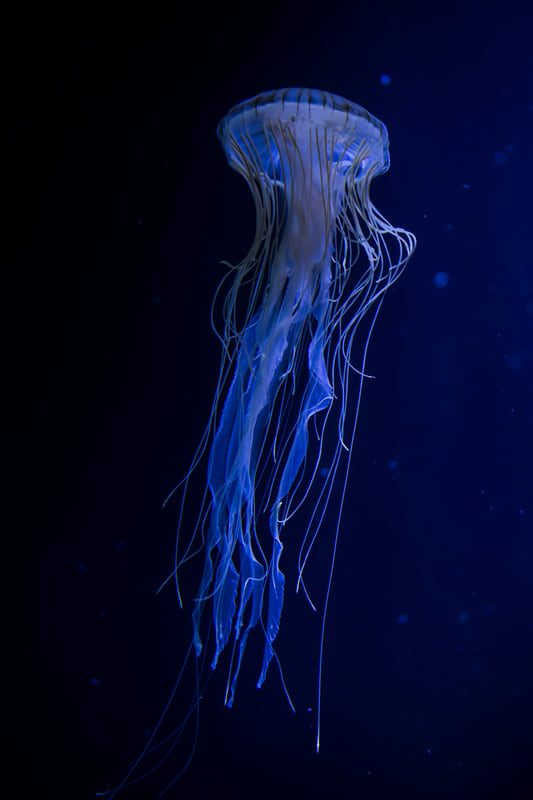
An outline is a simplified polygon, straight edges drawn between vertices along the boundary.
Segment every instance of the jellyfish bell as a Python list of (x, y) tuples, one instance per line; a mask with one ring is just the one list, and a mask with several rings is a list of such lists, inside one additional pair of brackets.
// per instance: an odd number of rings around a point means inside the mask
[(275, 197), (275, 187), (282, 187), (285, 192), (287, 227), (284, 233), (287, 251), (296, 262), (304, 261), (308, 265), (327, 256), (332, 224), (339, 213), (346, 181), (363, 180), (386, 171), (389, 165), (388, 136), (384, 125), (359, 106), (336, 95), (316, 90), (285, 89), (259, 95), (232, 108), (219, 124), (217, 133), (231, 166), (242, 174), (252, 189), (259, 189), (261, 201)]
[[(204, 686), (203, 669), (206, 652), (213, 671), (231, 639), (224, 704), (232, 706), (249, 635), (255, 628), (265, 642), (257, 686), (261, 687), (273, 658), (277, 663), (288, 701), (292, 705), (274, 646), (281, 620), (285, 583), (281, 565), (283, 535), (300, 537), (295, 586), (321, 614), (317, 680), (316, 749), (320, 744), (321, 681), (325, 623), (349, 466), (357, 423), (369, 340), (384, 295), (403, 270), (416, 245), (414, 234), (391, 225), (370, 202), (371, 180), (389, 169), (389, 142), (386, 127), (361, 107), (329, 92), (297, 88), (264, 93), (233, 107), (221, 121), (217, 132), (230, 165), (244, 177), (252, 193), (256, 210), (256, 234), (247, 256), (224, 275), (213, 301), (212, 322), (222, 345), (221, 365), (210, 418), (187, 475), (174, 491), (182, 489), (173, 577), (181, 606), (180, 569), (198, 553), (204, 559), (200, 585), (192, 600), (193, 635), (189, 655), (194, 655), (197, 669), (196, 691), (184, 721), (195, 717)], [(334, 539), (325, 593), (319, 602), (312, 599), (304, 580), (304, 570), (334, 496), (338, 496)], [(198, 476), (205, 486), (195, 528), (186, 533), (184, 509), (193, 477)], [(109, 797), (135, 780), (132, 774), (150, 751), (159, 751), (160, 726), (170, 706), (171, 698), (149, 742), (116, 788), (104, 794)], [(184, 730), (181, 724), (170, 741), (171, 751)], [(171, 697), (181, 688), (182, 669)]]

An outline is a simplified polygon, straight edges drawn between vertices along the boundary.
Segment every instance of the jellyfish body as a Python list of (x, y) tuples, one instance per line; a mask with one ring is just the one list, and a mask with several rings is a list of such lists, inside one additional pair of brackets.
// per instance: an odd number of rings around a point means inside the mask
[[(416, 246), (413, 234), (391, 226), (372, 205), (369, 195), (370, 180), (389, 169), (388, 138), (386, 127), (362, 108), (335, 95), (316, 90), (286, 89), (259, 95), (231, 109), (219, 124), (218, 135), (230, 164), (247, 180), (256, 205), (256, 236), (246, 259), (231, 270), (232, 283), (224, 301), (223, 358), (211, 421), (202, 448), (209, 442), (208, 480), (209, 498), (201, 526), (205, 533), (205, 563), (193, 614), (196, 655), (202, 651), (201, 623), (205, 607), (211, 604), (215, 643), (212, 669), (234, 631), (234, 650), (225, 701), (231, 706), (249, 632), (259, 624), (264, 634), (264, 657), (257, 685), (262, 685), (273, 655), (273, 643), (279, 628), (285, 581), (280, 565), (282, 530), (318, 481), (322, 482), (303, 536), (299, 569), (300, 576), (322, 521), (343, 452), (347, 453), (346, 471), (357, 417), (368, 338), (384, 293), (398, 276)], [(364, 317), (371, 317), (364, 336), (362, 362), (352, 364), (352, 345)], [(323, 436), (329, 428), (337, 442), (328, 467), (321, 466)], [(359, 383), (353, 399), (354, 414), (348, 414), (348, 380), (351, 372)], [(311, 464), (307, 460), (310, 434), (317, 442)], [(264, 536), (267, 519), (270, 541)], [(346, 430), (348, 418), (352, 420), (352, 430)]]
[[(322, 613), (318, 676), (316, 748), (320, 743), (321, 672), (326, 614), (338, 535), (371, 332), (386, 291), (399, 276), (417, 244), (410, 232), (392, 226), (370, 202), (371, 179), (389, 169), (388, 136), (384, 125), (359, 106), (331, 93), (306, 89), (287, 89), (261, 94), (232, 108), (219, 124), (218, 135), (230, 165), (244, 177), (253, 194), (256, 211), (256, 236), (244, 261), (229, 269), (214, 298), (212, 319), (216, 318), (216, 303), (222, 298), (223, 329), (215, 330), (222, 344), (221, 368), (210, 419), (188, 473), (178, 487), (182, 493), (173, 576), (181, 606), (180, 568), (199, 553), (205, 558), (199, 588), (193, 600), (193, 641), (162, 716), (140, 754), (100, 796), (110, 798), (164, 763), (180, 739), (188, 720), (198, 716), (198, 703), (205, 687), (203, 672), (206, 639), (215, 637), (211, 665), (214, 670), (231, 636), (233, 640), (224, 701), (231, 706), (250, 631), (258, 628), (264, 638), (264, 654), (257, 685), (262, 686), (273, 656), (283, 605), (285, 579), (280, 564), (284, 529), (300, 537), (296, 589), (301, 588), (314, 608), (302, 575), (323, 522), (337, 481), (341, 484), (331, 563)], [(180, 686), (190, 653), (196, 653), (196, 688), (182, 723), (164, 738), (161, 727)], [(183, 546), (184, 511), (190, 483), (207, 456), (207, 483), (196, 525)], [(159, 762), (136, 779), (133, 774), (150, 754)], [(191, 762), (197, 735), (185, 765), (160, 796), (174, 783)]]

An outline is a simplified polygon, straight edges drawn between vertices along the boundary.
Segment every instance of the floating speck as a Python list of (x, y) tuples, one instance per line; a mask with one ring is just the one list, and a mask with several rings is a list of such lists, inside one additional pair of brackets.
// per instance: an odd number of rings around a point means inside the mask
[(445, 288), (449, 284), (450, 278), (448, 273), (444, 271), (439, 271), (434, 275), (433, 282), (436, 287), (440, 289)]

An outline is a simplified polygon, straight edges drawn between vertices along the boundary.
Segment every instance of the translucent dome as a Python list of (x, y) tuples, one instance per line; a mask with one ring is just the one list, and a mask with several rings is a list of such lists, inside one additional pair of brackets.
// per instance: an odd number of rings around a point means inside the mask
[(384, 173), (389, 167), (389, 141), (386, 127), (362, 107), (334, 94), (318, 90), (295, 88), (288, 88), (259, 94), (233, 107), (219, 123), (217, 133), (231, 165), (242, 172), (254, 171), (274, 181), (284, 181), (288, 153), (297, 152), (304, 158), (315, 148), (319, 148), (326, 154), (329, 168), (342, 175), (351, 170), (354, 179), (364, 179), (371, 169), (374, 175)]

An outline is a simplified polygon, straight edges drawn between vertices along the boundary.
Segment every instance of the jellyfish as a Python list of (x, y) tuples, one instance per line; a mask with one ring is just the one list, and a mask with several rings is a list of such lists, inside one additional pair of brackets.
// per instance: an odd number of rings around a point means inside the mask
[[(282, 558), (284, 536), (300, 536), (296, 586), (316, 609), (303, 574), (334, 494), (341, 494), (336, 514), (334, 545), (322, 614), (318, 683), (317, 752), (320, 745), (320, 693), (325, 619), (351, 455), (358, 418), (370, 336), (385, 294), (401, 274), (416, 245), (413, 234), (388, 222), (370, 200), (371, 181), (389, 168), (389, 142), (386, 127), (362, 107), (326, 91), (290, 88), (263, 93), (232, 107), (219, 124), (217, 133), (230, 166), (243, 176), (254, 198), (256, 219), (255, 237), (245, 259), (229, 268), (214, 297), (212, 321), (222, 349), (219, 376), (210, 418), (189, 470), (181, 484), (182, 496), (173, 576), (182, 605), (178, 575), (183, 565), (200, 552), (203, 562), (199, 588), (193, 599), (191, 648), (197, 660), (205, 658), (206, 641), (210, 638), (210, 666), (214, 671), (226, 646), (231, 650), (224, 702), (231, 707), (250, 633), (257, 629), (265, 644), (256, 687), (262, 686), (273, 658), (278, 659), (274, 647), (281, 620), (285, 586)], [(203, 464), (208, 474), (196, 528), (185, 538), (183, 513), (190, 481)], [(214, 323), (220, 306), (221, 325)]]
[[(224, 278), (219, 293), (230, 280), (223, 304), (222, 361), (211, 419), (200, 452), (208, 447), (207, 490), (202, 518), (204, 567), (193, 611), (194, 645), (198, 657), (202, 650), (202, 618), (209, 606), (214, 637), (213, 670), (232, 636), (234, 653), (224, 702), (231, 707), (249, 633), (258, 626), (264, 636), (264, 654), (257, 685), (262, 686), (274, 654), (273, 644), (280, 626), (285, 583), (281, 562), (285, 529), (303, 530), (297, 584), (305, 590), (302, 573), (324, 517), (343, 458), (345, 479), (357, 420), (368, 340), (384, 295), (400, 274), (416, 245), (413, 234), (391, 225), (372, 204), (369, 191), (372, 179), (389, 168), (389, 142), (386, 127), (361, 107), (334, 94), (310, 89), (292, 88), (263, 93), (233, 107), (220, 122), (217, 133), (229, 163), (245, 180), (253, 195), (256, 213), (256, 235), (247, 256)], [(353, 362), (354, 342), (366, 317), (361, 363)], [(330, 430), (337, 443), (327, 466), (323, 466), (324, 440)], [(298, 521), (304, 501), (313, 495), (313, 508), (304, 526)], [(350, 376), (358, 383), (353, 396), (349, 394)]]

